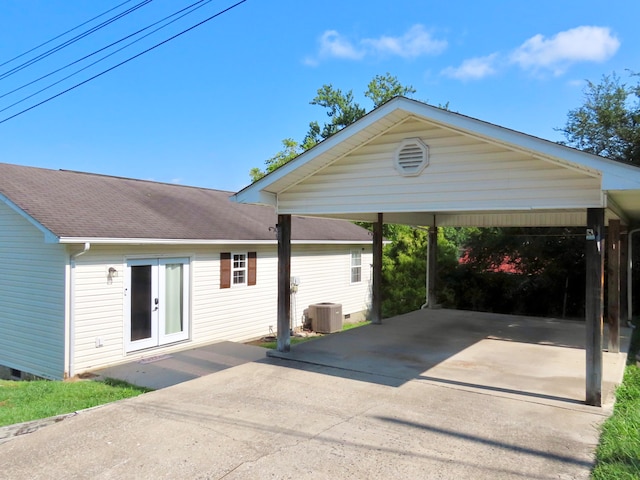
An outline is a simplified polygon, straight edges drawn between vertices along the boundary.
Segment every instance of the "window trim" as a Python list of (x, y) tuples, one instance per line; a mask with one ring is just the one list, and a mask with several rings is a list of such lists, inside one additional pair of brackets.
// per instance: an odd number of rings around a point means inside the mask
[[(363, 282), (362, 275), (363, 271), (362, 270), (362, 257), (363, 257), (361, 249), (350, 249), (350, 284), (359, 284)], [(354, 265), (354, 254), (357, 253), (359, 262), (357, 265)], [(358, 280), (354, 280), (354, 268), (359, 272), (358, 276)]]

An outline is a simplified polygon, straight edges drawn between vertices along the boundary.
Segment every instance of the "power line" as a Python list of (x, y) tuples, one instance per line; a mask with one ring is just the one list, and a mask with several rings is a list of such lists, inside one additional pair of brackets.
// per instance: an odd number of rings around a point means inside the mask
[[(10, 91), (0, 95), (0, 99), (25, 88), (48, 77), (114, 46), (126, 40), (187, 10), (189, 11), (169, 22), (141, 37), (120, 48), (61, 79), (23, 98), (4, 108), (0, 109), (0, 113), (7, 110), (72, 77), (98, 63), (108, 58), (179, 20), (201, 8), (214, 0), (198, 0), (198, 1), (141, 29), (124, 37), (81, 58), (36, 79)], [(201, 3), (203, 5), (196, 6)]]
[(27, 61), (18, 66), (0, 74), (0, 81), (24, 69), (78, 41), (114, 22), (122, 18), (136, 10), (148, 4), (154, 0), (143, 0), (143, 1), (127, 10), (78, 35)]
[(56, 36), (51, 39), (36, 46), (27, 51), (8, 60), (3, 63), (0, 63), (0, 67), (12, 62), (50, 43), (83, 26), (105, 15), (127, 3), (131, 2), (133, 0), (127, 0), (122, 3), (92, 18)]
[(241, 0), (236, 3), (224, 9), (196, 24), (180, 32), (125, 60), (89, 78), (63, 91), (6, 118), (0, 120), (0, 124), (4, 123), (37, 107), (46, 103), (95, 79), (129, 62), (190, 31), (202, 25), (227, 12), (246, 2), (248, 0)]

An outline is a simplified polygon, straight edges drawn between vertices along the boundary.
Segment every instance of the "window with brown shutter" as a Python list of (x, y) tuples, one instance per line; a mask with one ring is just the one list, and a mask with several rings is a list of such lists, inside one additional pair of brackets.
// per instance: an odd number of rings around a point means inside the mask
[(221, 252), (220, 255), (220, 288), (230, 288), (231, 284), (231, 252)]
[(257, 281), (257, 252), (237, 253), (224, 252), (220, 254), (220, 288), (230, 288), (232, 285), (237, 286), (245, 285), (250, 286), (256, 285)]

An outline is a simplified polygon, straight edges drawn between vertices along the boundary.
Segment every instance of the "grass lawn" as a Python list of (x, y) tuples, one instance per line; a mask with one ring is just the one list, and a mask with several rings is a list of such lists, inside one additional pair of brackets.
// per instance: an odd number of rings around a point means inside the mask
[[(322, 336), (322, 334), (304, 337), (291, 336), (291, 346), (295, 345), (299, 343), (302, 343), (313, 340)], [(362, 321), (364, 322), (348, 323), (343, 324), (342, 331), (346, 331), (355, 328), (370, 324), (370, 321)], [(277, 341), (267, 341), (263, 342), (258, 342), (252, 343), (265, 348), (272, 349), (276, 349), (277, 345)]]
[(93, 381), (68, 382), (43, 380), (31, 381), (14, 381), (0, 380), (0, 426), (3, 426), (64, 414), (134, 396), (150, 391), (150, 389), (138, 387), (117, 380), (107, 379), (103, 382)]
[(624, 377), (623, 381), (616, 391), (616, 402), (613, 415), (603, 424), (599, 443), (596, 453), (596, 465), (592, 473), (592, 480), (625, 480), (640, 479), (640, 368), (635, 365), (635, 356), (640, 350), (640, 327), (636, 321), (637, 328), (634, 330)]

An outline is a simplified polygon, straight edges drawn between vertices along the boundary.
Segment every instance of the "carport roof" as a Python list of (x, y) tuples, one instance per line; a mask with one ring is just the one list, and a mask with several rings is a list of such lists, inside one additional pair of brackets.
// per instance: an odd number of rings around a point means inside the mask
[[(383, 141), (399, 143), (411, 122), (427, 132), (436, 132), (441, 137), (429, 140), (436, 143), (446, 135), (467, 148), (475, 146), (486, 150), (497, 157), (509, 154), (521, 162), (536, 162), (548, 171), (532, 191), (540, 196), (554, 184), (556, 191), (562, 191), (564, 178), (571, 172), (573, 184), (567, 187), (579, 192), (581, 181), (591, 192), (579, 201), (561, 199), (547, 204), (533, 201), (526, 208), (509, 198), (518, 189), (500, 191), (500, 204), (472, 199), (465, 205), (451, 203), (442, 205), (423, 199), (418, 213), (416, 207), (395, 200), (407, 194), (400, 187), (386, 209), (378, 206), (377, 211), (384, 212), (386, 221), (405, 220), (401, 223), (430, 224), (428, 217), (437, 215), (450, 224), (483, 224), (479, 220), (482, 215), (501, 213), (502, 223), (512, 221), (523, 224), (522, 215), (537, 216), (531, 224), (584, 224), (582, 220), (586, 208), (605, 207), (609, 218), (620, 218), (625, 223), (637, 222), (640, 218), (640, 168), (618, 162), (406, 98), (397, 97), (371, 112), (353, 124), (231, 197), (236, 202), (274, 205), (279, 213), (291, 213), (363, 220), (374, 220), (375, 206), (368, 201), (344, 201), (341, 209), (326, 203), (311, 208), (312, 194), (301, 194), (303, 187), (340, 202), (334, 182), (314, 183), (312, 179), (328, 172), (330, 168), (348, 163), (350, 169), (356, 161), (373, 165), (375, 155), (391, 156), (394, 152)], [(373, 184), (352, 174), (352, 184), (362, 189), (368, 186), (380, 193), (394, 190), (381, 183)], [(414, 187), (423, 181), (423, 189), (434, 188), (427, 184), (429, 176), (423, 175), (424, 180), (412, 180)], [(501, 188), (497, 176), (490, 187), (494, 193)], [(479, 154), (474, 166), (482, 161)], [(354, 200), (358, 192), (348, 196)], [(434, 159), (437, 152), (432, 148)]]

